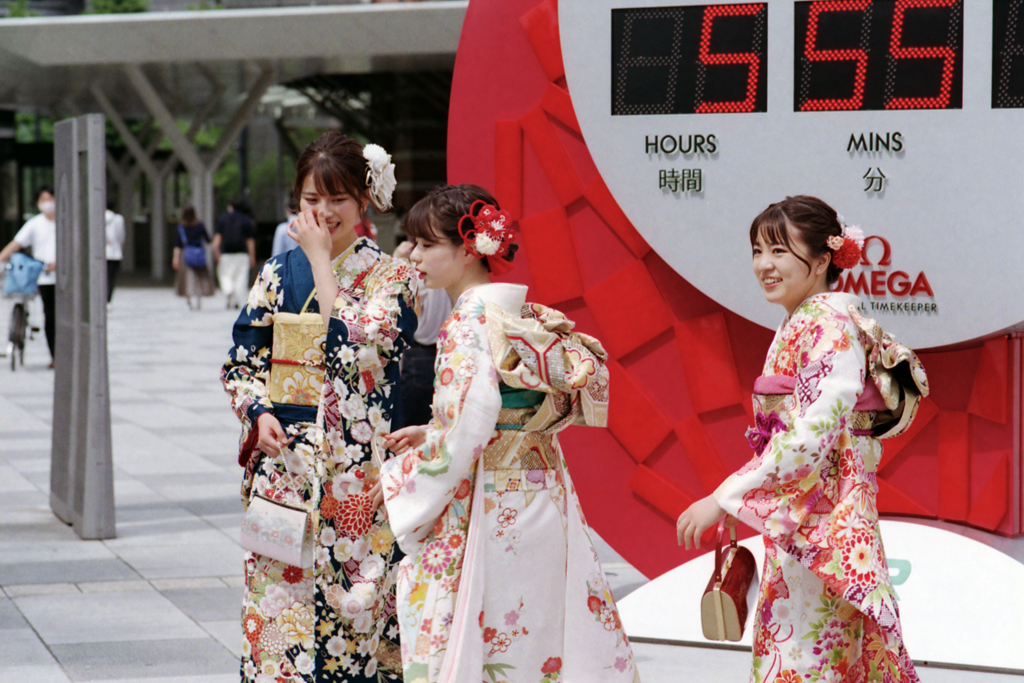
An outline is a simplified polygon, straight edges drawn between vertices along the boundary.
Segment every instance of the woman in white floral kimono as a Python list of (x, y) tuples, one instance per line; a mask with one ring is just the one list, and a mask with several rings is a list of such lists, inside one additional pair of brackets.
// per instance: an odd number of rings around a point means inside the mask
[[(355, 228), (370, 201), (380, 210), (387, 210), (394, 185), (393, 166), (383, 150), (332, 131), (309, 145), (299, 158), (295, 191), (302, 212), (292, 225), (306, 237), (301, 247), (266, 262), (233, 329), (234, 344), (221, 376), (243, 426), (240, 462), (246, 469), (242, 494), (247, 507), (256, 496), (306, 511), (312, 521), (315, 566), (303, 568), (254, 552), (246, 552), (247, 591), (243, 607), (242, 680), (252, 682), (342, 681), (364, 683), (400, 680), (401, 667), (393, 585), (400, 553), (386, 519), (373, 507), (371, 489), (379, 471), (372, 465), (370, 441), (375, 430), (387, 431), (402, 424), (398, 359), (415, 332), (417, 303), (414, 272), (406, 261), (393, 260), (368, 239), (358, 237)], [(314, 292), (327, 317), (315, 315)]]
[(912, 683), (919, 680), (903, 643), (895, 592), (890, 581), (878, 523), (875, 471), (881, 455), (880, 436), (894, 436), (909, 424), (918, 398), (929, 390), (923, 369), (913, 354), (859, 314), (860, 301), (853, 295), (829, 291), (842, 269), (855, 266), (860, 258), (864, 235), (855, 227), (844, 226), (834, 210), (818, 198), (799, 196), (771, 205), (754, 220), (750, 231), (754, 270), (768, 301), (784, 306), (788, 315), (780, 326), (754, 389), (755, 425), (746, 433), (756, 456), (708, 497), (696, 502), (679, 517), (677, 528), (680, 544), (699, 546), (701, 533), (728, 513), (763, 534), (766, 556), (753, 628), (753, 683), (858, 682)]
[(383, 444), (398, 455), (383, 463), (381, 479), (386, 510), (401, 548), (406, 552), (398, 576), (398, 604), (404, 672), (406, 682), (552, 681), (593, 683), (638, 680), (634, 659), (604, 576), (558, 442), (557, 433), (570, 424), (604, 425), (607, 418), (608, 379), (603, 348), (596, 339), (572, 331), (573, 323), (556, 310), (525, 302), (526, 286), (489, 283), (489, 275), (509, 272), (515, 248), (510, 220), (487, 192), (471, 184), (437, 188), (411, 210), (405, 229), (417, 242), (411, 258), (429, 288), (444, 288), (456, 303), (439, 336), (432, 421), (426, 426), (405, 428), (385, 437)]

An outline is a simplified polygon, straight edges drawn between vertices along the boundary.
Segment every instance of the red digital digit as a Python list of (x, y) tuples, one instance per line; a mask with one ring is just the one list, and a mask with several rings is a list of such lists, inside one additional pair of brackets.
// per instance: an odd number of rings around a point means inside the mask
[[(930, 98), (912, 97), (897, 97), (888, 100), (884, 106), (888, 109), (911, 109), (944, 108), (949, 104), (956, 57), (955, 49), (949, 46), (935, 47), (903, 47), (901, 43), (905, 14), (908, 9), (918, 8), (949, 7), (956, 5), (959, 0), (897, 0), (893, 18), (890, 53), (895, 60), (906, 59), (943, 59), (943, 67), (939, 95)], [(890, 83), (895, 70), (890, 73)]]
[(748, 5), (731, 5), (707, 6), (704, 11), (699, 54), (700, 61), (705, 65), (748, 64), (748, 71), (746, 96), (744, 100), (716, 102), (702, 102), (696, 109), (696, 113), (720, 113), (753, 112), (757, 93), (760, 58), (755, 52), (733, 53), (711, 53), (710, 48), (713, 25), (716, 17), (745, 16), (753, 16), (767, 7), (763, 4), (750, 4)]
[(820, 14), (827, 12), (864, 12), (871, 4), (872, 0), (830, 0), (815, 3), (810, 7), (804, 55), (811, 62), (840, 61), (855, 61), (856, 65), (852, 96), (847, 99), (837, 99), (829, 98), (808, 100), (801, 105), (801, 111), (840, 110), (854, 110), (862, 108), (867, 73), (868, 53), (862, 49), (817, 50), (817, 34)]

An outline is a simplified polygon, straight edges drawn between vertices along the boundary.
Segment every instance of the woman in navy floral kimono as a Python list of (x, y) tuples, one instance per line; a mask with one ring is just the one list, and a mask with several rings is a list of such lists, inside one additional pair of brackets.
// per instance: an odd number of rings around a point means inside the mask
[[(330, 132), (308, 146), (298, 160), (295, 193), (303, 225), (317, 225), (331, 244), (311, 261), (301, 248), (270, 259), (261, 271), (233, 330), (233, 345), (221, 377), (243, 426), (239, 461), (246, 469), (241, 492), (246, 506), (256, 496), (308, 511), (313, 537), (313, 567), (302, 568), (252, 552), (246, 552), (247, 592), (243, 607), (242, 681), (323, 681), (376, 682), (402, 679), (395, 618), (394, 573), (401, 555), (384, 514), (374, 503), (374, 485), (380, 475), (371, 460), (370, 443), (375, 432), (387, 432), (402, 424), (398, 360), (415, 332), (418, 305), (416, 282), (409, 264), (382, 253), (374, 242), (357, 236), (356, 229), (370, 201), (378, 211), (388, 211), (395, 182), (391, 159), (378, 145), (363, 146), (338, 132)], [(315, 300), (330, 296), (330, 318), (296, 314), (319, 311)]]

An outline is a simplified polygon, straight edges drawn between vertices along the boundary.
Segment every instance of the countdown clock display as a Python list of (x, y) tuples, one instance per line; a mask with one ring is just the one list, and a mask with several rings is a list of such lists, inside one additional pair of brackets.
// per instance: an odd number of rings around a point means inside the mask
[(843, 0), (684, 4), (676, 0), (559, 0), (558, 12), (566, 80), (585, 141), (608, 187), (639, 232), (678, 273), (727, 308), (770, 328), (778, 324), (779, 310), (765, 304), (750, 273), (748, 230), (752, 218), (769, 204), (794, 193), (819, 195), (869, 236), (865, 259), (836, 285), (861, 296), (867, 313), (917, 347), (940, 347), (1017, 329), (1024, 320), (1024, 299), (1014, 286), (1024, 248), (1024, 194), (1019, 169), (1024, 151), (1024, 0)]
[[(1016, 188), (1004, 196), (971, 175), (988, 171), (977, 160), (991, 157), (1008, 177), (1017, 167), (1007, 146), (1016, 145), (1015, 75), (1019, 73), (1017, 3), (992, 6), (980, 16), (975, 8), (988, 0), (923, 15), (905, 3), (857, 7), (848, 3), (820, 3), (810, 39), (811, 12), (789, 2), (670, 4), (560, 0), (474, 0), (467, 10), (454, 72), (448, 145), (449, 181), (483, 184), (516, 219), (521, 245), (513, 271), (500, 279), (530, 285), (530, 299), (566, 312), (579, 330), (603, 340), (612, 388), (608, 429), (567, 429), (560, 437), (589, 525), (652, 582), (621, 600), (622, 573), (614, 590), (629, 635), (701, 642), (697, 605), (708, 558), (675, 545), (676, 516), (750, 460), (748, 398), (782, 309), (765, 304), (749, 271), (746, 229), (753, 214), (780, 191), (817, 191), (866, 228), (892, 211), (906, 216), (929, 211), (916, 230), (953, 205), (949, 195), (975, 204), (963, 225), (943, 217), (930, 238), (902, 240), (889, 225), (869, 229), (868, 263), (851, 274), (866, 305), (894, 304), (887, 327), (909, 342), (916, 318), (953, 313), (955, 303), (992, 313), (1018, 304), (1017, 267), (995, 276), (988, 272), (1018, 254)], [(911, 653), (926, 661), (1024, 670), (1018, 651), (1021, 629), (1006, 629), (999, 598), (965, 593), (957, 604), (930, 599), (949, 580), (950, 547), (965, 558), (964, 575), (991, 576), (999, 586), (1014, 585), (1016, 574), (997, 550), (960, 544), (950, 525), (966, 524), (977, 541), (1022, 533), (1017, 416), (1021, 339), (994, 337), (983, 342), (920, 350), (933, 390), (923, 402), (911, 431), (887, 442), (877, 474), (879, 514), (933, 519), (943, 530), (884, 519), (883, 526)], [(953, 48), (948, 100), (940, 103), (947, 50), (929, 70), (892, 54), (895, 21), (898, 48)], [(894, 180), (883, 192), (839, 191), (852, 170), (868, 159)], [(992, 284), (980, 299), (969, 300), (942, 281), (945, 258), (961, 268), (954, 286), (984, 277)], [(915, 208), (898, 192), (922, 169), (943, 182)], [(932, 140), (954, 149), (938, 159), (964, 158), (952, 171), (920, 160)], [(966, 646), (941, 625), (966, 614), (976, 638)], [(816, 144), (838, 136), (835, 130), (815, 138), (814, 128), (838, 125), (845, 156)], [(734, 313), (748, 299), (770, 319), (759, 325)], [(852, 111), (860, 54), (866, 52), (862, 100)], [(814, 177), (822, 169), (852, 161), (835, 183)], [(949, 117), (957, 124), (949, 140), (929, 128)], [(825, 109), (800, 108), (814, 99), (846, 100)], [(990, 222), (981, 214), (993, 197), (999, 203)], [(840, 28), (843, 21), (857, 26), (853, 42)], [(617, 85), (615, 62), (632, 69)], [(795, 89), (805, 73), (812, 81), (804, 93)], [(900, 128), (872, 128), (896, 118)], [(932, 21), (945, 21), (945, 31), (936, 35)], [(824, 11), (846, 5), (849, 16)], [(931, 90), (917, 81), (931, 72)]]

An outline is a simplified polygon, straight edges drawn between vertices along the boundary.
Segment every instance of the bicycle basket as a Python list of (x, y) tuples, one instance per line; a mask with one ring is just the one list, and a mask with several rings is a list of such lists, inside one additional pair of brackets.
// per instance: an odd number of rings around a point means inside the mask
[(16, 251), (10, 258), (10, 266), (3, 281), (3, 293), (10, 294), (34, 295), (37, 291), (37, 281), (44, 266), (43, 262)]

